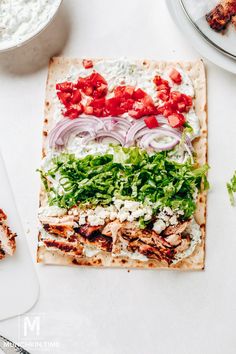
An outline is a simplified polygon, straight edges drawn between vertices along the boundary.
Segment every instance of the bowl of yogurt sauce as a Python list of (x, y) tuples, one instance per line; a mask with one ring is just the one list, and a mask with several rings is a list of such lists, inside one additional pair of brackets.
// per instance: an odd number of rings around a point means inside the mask
[(0, 0), (0, 52), (15, 48), (20, 46), (34, 37), (47, 27), (47, 25), (51, 22), (58, 10), (63, 0)]

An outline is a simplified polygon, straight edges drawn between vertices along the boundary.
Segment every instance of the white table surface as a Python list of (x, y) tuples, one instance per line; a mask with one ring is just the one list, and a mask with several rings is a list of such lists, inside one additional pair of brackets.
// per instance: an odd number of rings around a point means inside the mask
[[(56, 342), (57, 347), (50, 349), (49, 353), (90, 354), (232, 354), (236, 352), (236, 338), (235, 334), (236, 316), (236, 208), (231, 208), (224, 185), (236, 167), (236, 154), (235, 150), (236, 124), (235, 102), (236, 92), (236, 77), (206, 61), (208, 75), (209, 113), (209, 161), (211, 168), (209, 177), (212, 185), (208, 206), (207, 248), (206, 271), (181, 273), (160, 271), (111, 270), (55, 267), (36, 265), (41, 287), (41, 296), (36, 306), (29, 312), (30, 318), (40, 317), (40, 334), (33, 339), (34, 343)], [(170, 60), (193, 60), (200, 57), (178, 30), (168, 14), (164, 0), (65, 0), (54, 22), (36, 39), (29, 44), (12, 52), (5, 53), (0, 56), (0, 143), (10, 177), (17, 204), (33, 258), (35, 259), (37, 236), (37, 214), (39, 177), (35, 171), (40, 164), (41, 134), (43, 116), (44, 94), (48, 58), (56, 54), (83, 57), (115, 57), (148, 58)], [(16, 318), (0, 323), (0, 333), (16, 341), (22, 341), (20, 324), (22, 319)], [(32, 353), (40, 353), (43, 349), (27, 349)]]

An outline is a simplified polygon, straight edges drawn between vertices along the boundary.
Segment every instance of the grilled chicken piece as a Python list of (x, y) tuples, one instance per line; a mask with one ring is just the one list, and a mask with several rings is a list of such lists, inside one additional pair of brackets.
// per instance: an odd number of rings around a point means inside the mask
[(0, 208), (0, 259), (5, 258), (3, 257), (7, 254), (11, 256), (14, 254), (16, 247), (16, 241), (15, 243), (16, 234), (11, 231), (6, 222), (7, 218), (6, 214)]
[(43, 225), (43, 227), (48, 234), (56, 235), (60, 236), (64, 238), (67, 238), (74, 234), (74, 226), (77, 225), (74, 220), (74, 219), (73, 215), (65, 215), (67, 216), (59, 217), (42, 217), (44, 216), (39, 217), (40, 220)]
[(7, 217), (3, 210), (1, 208), (0, 210), (0, 222), (7, 219)]
[(174, 234), (180, 234), (184, 232), (190, 222), (191, 221), (185, 221), (187, 222), (183, 222), (178, 224), (174, 226), (170, 226), (165, 229), (162, 233), (162, 234), (164, 237), (167, 236)]
[(73, 227), (75, 223), (74, 216), (72, 215), (66, 215), (62, 217), (51, 217), (39, 216), (39, 219), (42, 224), (62, 225), (72, 226)]
[[(6, 255), (4, 251), (0, 248), (0, 259), (1, 261), (4, 257), (5, 258)], [(1, 245), (0, 244), (0, 246), (1, 246)]]
[(141, 234), (145, 233), (145, 231), (135, 228), (137, 227), (133, 224), (135, 223), (125, 222), (121, 224), (120, 233), (120, 234), (124, 239), (129, 241), (131, 240), (138, 239)]
[(165, 236), (165, 241), (167, 241), (167, 243), (174, 247), (176, 247), (181, 244), (182, 238), (180, 234), (174, 234), (170, 235), (166, 237)]
[(75, 229), (76, 233), (78, 233), (83, 236), (87, 238), (93, 234), (94, 233), (100, 230), (101, 230), (102, 226), (92, 226), (88, 224), (84, 226), (82, 226), (80, 227)]
[(171, 248), (172, 246), (166, 239), (159, 235), (154, 232), (153, 231), (152, 238), (154, 242), (157, 247)]
[(222, 0), (215, 8), (206, 15), (206, 19), (211, 28), (218, 32), (224, 31), (232, 20), (234, 21), (233, 17), (236, 15), (236, 0)]
[[(76, 233), (76, 235), (80, 243), (89, 245), (94, 246), (95, 246), (100, 249), (109, 252), (111, 252), (112, 248), (112, 237), (103, 234), (102, 231), (103, 226), (91, 226), (88, 224), (86, 225), (75, 229)], [(109, 233), (108, 230), (107, 233)]]
[(163, 250), (158, 249), (158, 248), (147, 245), (141, 245), (139, 248), (139, 252), (144, 255), (151, 259), (156, 259), (160, 261), (165, 261), (169, 264), (171, 264), (172, 261), (175, 254), (175, 251), (170, 249), (166, 250), (167, 249), (161, 249)]
[(107, 252), (111, 252), (112, 250), (112, 246), (113, 242), (112, 241), (112, 237), (108, 236), (107, 236), (100, 234), (101, 235), (96, 235), (90, 236), (88, 240), (90, 245), (95, 246), (100, 249)]
[(186, 238), (182, 239), (181, 244), (175, 249), (177, 253), (181, 253), (185, 251), (189, 248), (190, 244), (190, 238), (189, 236)]
[(76, 243), (74, 243), (63, 241), (51, 239), (44, 239), (43, 242), (47, 248), (51, 248), (66, 254), (70, 255), (74, 255), (78, 256), (83, 254), (83, 247), (79, 245)]
[(64, 238), (67, 238), (74, 234), (74, 230), (73, 226), (64, 225), (56, 224), (44, 224), (43, 227), (47, 233), (60, 236)]
[(122, 226), (122, 223), (121, 223), (117, 220), (110, 222), (103, 228), (102, 233), (104, 235), (108, 236), (112, 236), (114, 240), (115, 237), (116, 238), (118, 232)]

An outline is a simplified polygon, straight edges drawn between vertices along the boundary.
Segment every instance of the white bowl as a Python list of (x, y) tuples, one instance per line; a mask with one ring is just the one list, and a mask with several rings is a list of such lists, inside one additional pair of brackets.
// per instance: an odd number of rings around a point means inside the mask
[(20, 40), (12, 40), (5, 43), (7, 44), (3, 45), (0, 40), (0, 53), (3, 52), (17, 48), (28, 42), (37, 36), (44, 30), (47, 28), (47, 27), (52, 21), (56, 15), (60, 7), (63, 0), (55, 0), (56, 5), (46, 22), (42, 22), (42, 23), (37, 29), (37, 30), (31, 32), (22, 37)]

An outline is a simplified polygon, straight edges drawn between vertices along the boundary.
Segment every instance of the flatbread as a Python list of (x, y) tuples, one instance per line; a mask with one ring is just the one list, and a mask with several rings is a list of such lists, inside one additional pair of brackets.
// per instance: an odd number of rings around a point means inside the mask
[[(197, 245), (193, 253), (188, 257), (175, 264), (169, 266), (165, 263), (154, 260), (143, 261), (131, 259), (127, 257), (113, 257), (105, 252), (101, 252), (97, 255), (92, 257), (86, 257), (66, 255), (57, 251), (49, 250), (43, 245), (39, 243), (37, 257), (37, 261), (46, 264), (69, 265), (91, 266), (100, 267), (120, 267), (150, 269), (166, 269), (189, 270), (199, 270), (204, 269), (205, 257), (206, 212), (206, 208), (207, 196), (205, 191), (198, 195), (197, 207), (195, 218), (201, 229), (202, 235), (201, 243)], [(191, 79), (195, 90), (195, 110), (200, 122), (201, 136), (195, 140), (193, 144), (197, 155), (197, 160), (200, 165), (207, 163), (207, 107), (206, 78), (204, 65), (202, 60), (191, 62), (160, 62), (144, 60), (145, 61), (136, 61), (137, 64), (142, 64), (149, 68), (156, 68), (163, 71), (169, 67), (178, 65), (186, 71)], [(45, 115), (43, 133), (43, 148), (42, 155), (44, 158), (46, 151), (46, 143), (48, 134), (51, 129), (53, 124), (55, 89), (56, 83), (62, 78), (67, 76), (71, 66), (78, 67), (82, 66), (82, 60), (78, 59), (55, 57), (50, 60), (47, 83), (45, 109)], [(40, 195), (40, 206), (46, 206), (46, 194), (42, 185)], [(97, 59), (92, 62), (96, 62), (102, 59)], [(39, 232), (39, 241), (42, 236)]]

